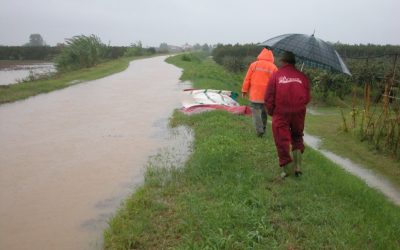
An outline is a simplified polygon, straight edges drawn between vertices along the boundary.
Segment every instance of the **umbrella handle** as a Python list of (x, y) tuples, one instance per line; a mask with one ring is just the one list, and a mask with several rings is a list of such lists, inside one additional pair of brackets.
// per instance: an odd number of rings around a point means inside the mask
[(301, 73), (303, 71), (304, 63), (303, 61), (301, 68)]

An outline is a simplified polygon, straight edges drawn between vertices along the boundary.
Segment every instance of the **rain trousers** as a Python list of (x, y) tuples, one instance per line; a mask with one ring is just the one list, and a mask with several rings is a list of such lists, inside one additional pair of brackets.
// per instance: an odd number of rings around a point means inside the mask
[(279, 159), (279, 165), (282, 167), (293, 161), (290, 155), (290, 145), (292, 146), (292, 150), (297, 150), (304, 151), (303, 135), (304, 127), (304, 122), (306, 111), (306, 105), (311, 101), (309, 81), (304, 74), (296, 69), (294, 65), (287, 64), (282, 67), (271, 77), (265, 96), (265, 105), (269, 115), (273, 115), (272, 122), (272, 128)]

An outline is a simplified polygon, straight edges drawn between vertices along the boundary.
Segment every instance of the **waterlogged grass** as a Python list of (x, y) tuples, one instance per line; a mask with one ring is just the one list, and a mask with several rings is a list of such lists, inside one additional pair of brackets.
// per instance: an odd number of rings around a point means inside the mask
[[(110, 222), (110, 226), (105, 232), (105, 249), (400, 249), (400, 209), (387, 200), (378, 192), (368, 187), (359, 179), (350, 175), (315, 151), (307, 148), (304, 155), (303, 177), (297, 178), (291, 177), (283, 181), (278, 178), (279, 170), (274, 146), (269, 127), (267, 136), (261, 139), (255, 136), (249, 117), (235, 116), (225, 112), (218, 111), (190, 116), (186, 116), (176, 111), (171, 121), (171, 126), (186, 125), (194, 129), (195, 134), (194, 151), (184, 168), (165, 167), (161, 164), (154, 164), (147, 169), (144, 185), (128, 199)], [(208, 83), (205, 74), (199, 79), (193, 68), (191, 74), (195, 87), (203, 86), (198, 82)], [(222, 72), (210, 62), (203, 62), (215, 71), (209, 75), (210, 81), (216, 80)], [(228, 82), (221, 78), (220, 87)], [(188, 65), (183, 67), (191, 67), (190, 62), (181, 62)]]
[(47, 93), (55, 90), (60, 89), (85, 81), (94, 80), (125, 70), (128, 66), (130, 61), (139, 58), (128, 57), (130, 58), (125, 57), (99, 64), (94, 67), (58, 74), (50, 79), (33, 81), (10, 85), (0, 86), (0, 104), (19, 100), (43, 93)]

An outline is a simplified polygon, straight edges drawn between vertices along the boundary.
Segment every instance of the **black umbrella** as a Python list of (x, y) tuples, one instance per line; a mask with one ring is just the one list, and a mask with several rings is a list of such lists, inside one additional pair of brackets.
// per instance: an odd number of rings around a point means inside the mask
[(284, 34), (267, 40), (259, 45), (266, 47), (271, 48), (276, 52), (285, 51), (290, 51), (294, 53), (298, 58), (302, 62), (306, 65), (312, 67), (316, 67), (347, 74), (352, 75), (340, 56), (334, 48), (329, 44), (320, 39), (316, 38), (314, 35), (296, 34)]

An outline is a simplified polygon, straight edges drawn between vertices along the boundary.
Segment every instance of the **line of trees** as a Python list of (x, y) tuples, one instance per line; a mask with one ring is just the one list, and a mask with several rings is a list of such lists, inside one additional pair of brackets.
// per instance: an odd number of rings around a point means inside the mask
[(255, 44), (246, 44), (242, 45), (238, 44), (233, 45), (229, 44), (228, 45), (218, 44), (212, 51), (212, 55), (215, 61), (219, 64), (223, 66), (232, 72), (240, 72), (246, 70), (249, 64), (256, 59), (257, 56), (263, 48)]
[(130, 47), (127, 47), (125, 53), (124, 51), (124, 56), (139, 56), (148, 55), (152, 55), (156, 53), (156, 48), (152, 47), (148, 48), (144, 48), (142, 45), (141, 41), (139, 41), (135, 43), (132, 43)]
[(60, 54), (62, 47), (38, 46), (0, 46), (0, 60), (49, 60), (53, 59), (56, 55)]
[(53, 47), (47, 46), (44, 40), (40, 34), (31, 34), (29, 37), (29, 42), (28, 42), (22, 46), (0, 46), (0, 60), (49, 60), (53, 58), (60, 53), (61, 49), (60, 47)]
[(338, 43), (333, 44), (333, 45), (340, 55), (345, 58), (365, 58), (380, 57), (383, 55), (389, 55), (400, 54), (400, 46), (392, 45), (383, 45), (367, 44), (363, 44), (353, 45), (343, 44), (338, 42)]
[[(59, 55), (65, 46), (65, 44), (60, 44), (57, 46), (0, 46), (0, 60), (52, 60)], [(104, 51), (105, 57), (112, 59), (119, 58), (125, 54), (129, 47), (123, 46), (105, 46)]]

